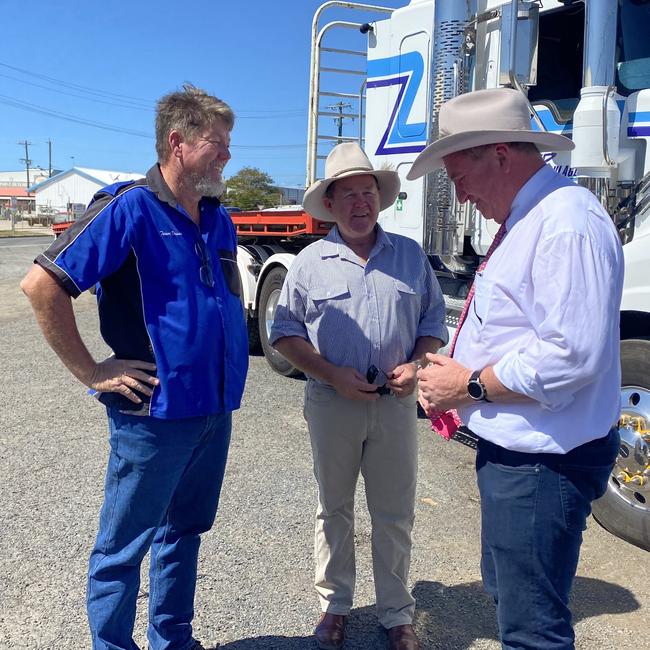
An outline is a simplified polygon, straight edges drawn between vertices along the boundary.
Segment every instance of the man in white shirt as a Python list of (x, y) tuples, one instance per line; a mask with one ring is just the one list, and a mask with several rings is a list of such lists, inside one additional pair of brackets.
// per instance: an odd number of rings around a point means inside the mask
[(449, 356), (427, 355), (429, 365), (418, 372), (420, 400), (436, 429), (452, 422), (449, 409), (457, 409), (458, 419), (478, 436), (477, 475), (482, 511), (482, 570), (484, 585), (496, 600), (502, 648), (574, 649), (574, 636), (567, 602), (592, 501), (603, 494), (618, 450), (617, 421), (620, 401), (619, 312), (623, 280), (623, 254), (613, 222), (592, 193), (553, 171), (543, 160), (540, 151), (571, 150), (574, 143), (560, 135), (531, 131), (528, 105), (520, 92), (506, 88), (472, 92), (453, 99), (442, 107), (439, 119), (441, 138), (424, 150), (415, 162), (408, 176), (414, 178), (444, 165), (460, 202), (471, 201), (486, 218), (501, 225), (492, 250), (478, 271)]

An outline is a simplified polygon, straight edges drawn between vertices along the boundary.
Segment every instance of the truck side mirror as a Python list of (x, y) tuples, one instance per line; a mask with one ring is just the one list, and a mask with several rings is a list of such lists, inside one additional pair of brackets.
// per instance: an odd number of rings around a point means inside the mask
[[(514, 24), (512, 14), (515, 2), (501, 6), (501, 12), (498, 31), (501, 35), (499, 62), (499, 85), (512, 85), (511, 73), (515, 75), (518, 82), (523, 86), (534, 86), (537, 82), (537, 66), (539, 19), (539, 8), (537, 4), (525, 3), (517, 3), (517, 20)], [(516, 37), (514, 60), (511, 61), (512, 40)]]

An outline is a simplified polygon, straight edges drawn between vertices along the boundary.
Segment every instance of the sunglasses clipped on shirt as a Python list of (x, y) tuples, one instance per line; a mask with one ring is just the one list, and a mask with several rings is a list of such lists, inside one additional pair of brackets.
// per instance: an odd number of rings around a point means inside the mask
[(375, 365), (371, 365), (368, 370), (366, 375), (366, 379), (368, 383), (373, 384), (375, 381), (379, 373), (383, 374), (385, 378), (385, 381), (383, 385), (377, 387), (375, 392), (380, 395), (387, 395), (391, 393), (390, 388), (386, 385), (389, 378), (384, 372), (379, 370)]
[(203, 284), (209, 287), (214, 287), (214, 276), (211, 261), (204, 241), (200, 236), (195, 245), (195, 251), (201, 261), (200, 272), (200, 278)]

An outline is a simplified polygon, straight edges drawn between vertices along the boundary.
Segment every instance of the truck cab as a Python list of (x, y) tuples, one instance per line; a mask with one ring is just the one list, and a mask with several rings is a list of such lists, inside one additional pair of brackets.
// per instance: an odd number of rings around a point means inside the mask
[[(507, 86), (519, 90), (529, 102), (533, 128), (570, 136), (576, 145), (572, 152), (546, 155), (548, 164), (593, 191), (607, 209), (619, 231), (624, 248), (626, 272), (621, 314), (621, 346), (622, 372), (620, 433), (622, 447), (605, 496), (593, 505), (596, 519), (613, 533), (650, 551), (650, 276), (647, 271), (650, 254), (650, 38), (650, 2), (646, 0), (535, 1), (471, 0), (413, 0), (383, 17), (357, 26), (367, 39), (366, 73), (356, 94), (347, 87), (344, 91), (350, 117), (357, 115), (358, 134), (339, 132), (338, 138), (359, 140), (376, 168), (390, 166), (399, 172), (403, 185), (396, 203), (379, 215), (383, 229), (411, 237), (425, 249), (446, 296), (448, 328), (454, 329), (475, 273), (496, 232), (496, 226), (467, 205), (459, 204), (444, 169), (410, 182), (405, 176), (420, 151), (438, 137), (437, 116), (442, 103), (469, 90)], [(319, 126), (328, 114), (326, 103), (333, 91), (322, 92), (328, 74), (335, 70), (321, 60), (332, 47), (322, 47), (322, 36), (333, 24), (314, 30), (307, 174), (307, 186), (318, 177), (318, 165), (331, 138)], [(342, 4), (331, 2), (320, 8), (314, 23), (325, 7)], [(363, 10), (364, 6), (345, 2), (352, 9)]]

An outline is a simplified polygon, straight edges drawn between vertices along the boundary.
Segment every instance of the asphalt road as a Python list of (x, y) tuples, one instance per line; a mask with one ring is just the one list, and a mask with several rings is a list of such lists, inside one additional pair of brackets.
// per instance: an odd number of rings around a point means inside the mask
[[(50, 239), (38, 240), (0, 240), (0, 486), (0, 648), (89, 649), (84, 600), (86, 561), (95, 536), (107, 450), (107, 435), (103, 410), (65, 370), (43, 341), (17, 283), (36, 254)], [(318, 613), (312, 585), (312, 535), (316, 498), (308, 440), (302, 415), (302, 381), (275, 376), (261, 357), (253, 357), (243, 408), (236, 414), (230, 458), (217, 523), (202, 544), (194, 632), (207, 646), (220, 642), (225, 650), (315, 648), (310, 635)], [(419, 478), (411, 580), (417, 602), (416, 625), (424, 649), (497, 649), (494, 607), (481, 588), (478, 554), (479, 518), (471, 449), (436, 438), (421, 420)], [(650, 617), (650, 562), (648, 553), (615, 539), (590, 519), (573, 596), (578, 649), (636, 649), (647, 646)], [(358, 572), (356, 600), (350, 621), (348, 649), (385, 649), (387, 645), (374, 617), (370, 556), (370, 530), (362, 490), (358, 492), (356, 537)], [(76, 303), (78, 323), (94, 354), (107, 352), (98, 337), (93, 297), (84, 294)], [(144, 570), (134, 639), (145, 648), (146, 574)]]

